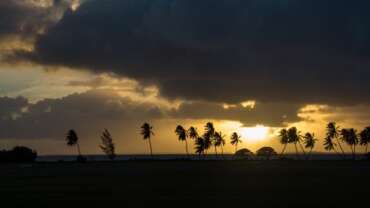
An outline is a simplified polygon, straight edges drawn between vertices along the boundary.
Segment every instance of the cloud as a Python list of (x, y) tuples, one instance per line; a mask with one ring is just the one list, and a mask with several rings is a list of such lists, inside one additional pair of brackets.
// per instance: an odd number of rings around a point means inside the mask
[[(128, 98), (124, 98), (113, 92), (101, 90), (94, 90), (84, 93), (78, 93), (67, 96), (60, 99), (46, 99), (33, 104), (29, 103), (26, 98), (10, 98), (4, 97), (0, 98), (0, 105), (1, 109), (0, 116), (0, 129), (0, 138), (7, 139), (56, 139), (61, 138), (70, 127), (89, 135), (89, 132), (95, 132), (112, 126), (126, 129), (132, 131), (130, 128), (134, 124), (140, 123), (147, 120), (159, 119), (163, 117), (161, 110), (150, 104), (140, 104), (133, 102)], [(12, 116), (16, 113), (16, 117)]]
[(143, 83), (155, 83), (160, 89), (162, 95), (171, 98), (236, 103), (246, 100), (257, 100), (263, 102), (318, 103), (344, 105), (370, 102), (370, 63), (370, 16), (367, 9), (370, 5), (366, 0), (357, 2), (326, 0), (319, 1), (227, 0), (127, 0), (123, 1), (109, 0), (91, 0), (85, 2), (74, 12), (68, 10), (57, 24), (49, 28), (46, 33), (38, 38), (33, 52), (18, 51), (12, 58), (33, 60), (38, 63), (57, 66), (62, 65), (78, 68), (86, 68), (96, 72), (111, 72), (139, 80)]
[(14, 119), (16, 115), (20, 115), (21, 114), (23, 109), (28, 106), (28, 100), (22, 97), (13, 98), (5, 97), (1, 97), (0, 100), (0, 123), (4, 122), (5, 121), (12, 120)]
[(2, 0), (0, 3), (0, 38), (11, 36), (20, 36), (26, 39), (33, 37), (37, 34), (41, 33), (50, 25), (60, 19), (64, 12), (68, 7), (70, 0)]
[(179, 106), (179, 108), (171, 112), (171, 116), (176, 118), (189, 119), (200, 119), (223, 120), (240, 121), (243, 125), (248, 126), (254, 126), (258, 124), (261, 124), (272, 127), (281, 127), (289, 123), (296, 122), (302, 120), (297, 115), (298, 111), (302, 106), (297, 105), (293, 104), (279, 103), (258, 103), (252, 108), (246, 108), (241, 104), (226, 108), (223, 104), (204, 102), (193, 102), (191, 103), (184, 103)]

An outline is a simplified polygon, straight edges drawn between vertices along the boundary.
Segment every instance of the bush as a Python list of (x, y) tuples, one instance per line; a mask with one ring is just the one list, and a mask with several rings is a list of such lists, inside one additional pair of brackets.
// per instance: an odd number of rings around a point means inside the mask
[(270, 159), (272, 157), (277, 155), (276, 151), (271, 147), (263, 147), (256, 152), (257, 154), (257, 156), (265, 157), (266, 159)]
[(26, 147), (18, 146), (16, 147), (15, 147), (11, 150), (7, 151), (7, 150), (0, 151), (0, 162), (14, 162), (18, 163), (23, 162), (33, 162), (35, 161), (37, 157), (37, 153), (31, 149)]
[(254, 153), (248, 149), (244, 148), (242, 149), (241, 149), (235, 152), (234, 157), (234, 159), (252, 159), (254, 155)]

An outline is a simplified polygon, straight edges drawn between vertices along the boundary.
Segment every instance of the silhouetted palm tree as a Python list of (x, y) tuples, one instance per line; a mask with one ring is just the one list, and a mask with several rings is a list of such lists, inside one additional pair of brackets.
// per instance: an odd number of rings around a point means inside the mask
[[(326, 128), (327, 131), (326, 134), (327, 139), (325, 140), (332, 140), (331, 143), (335, 144), (333, 141), (334, 139), (336, 140), (339, 147), (342, 153), (342, 157), (345, 158), (345, 153), (342, 147), (341, 142), (338, 138), (339, 136), (339, 128), (336, 124), (335, 122), (329, 122)], [(337, 145), (334, 145), (333, 147), (333, 151), (334, 149), (336, 153), (335, 146)]]
[(339, 154), (336, 150), (335, 148), (336, 144), (332, 142), (334, 141), (329, 137), (325, 137), (324, 140), (324, 142), (323, 146), (324, 144), (324, 149), (330, 152), (331, 151), (333, 150), (335, 153)]
[(210, 147), (211, 147), (213, 138), (215, 133), (215, 129), (213, 123), (209, 122), (208, 122), (205, 127), (205, 132), (203, 136), (205, 148), (206, 153), (207, 151)]
[(189, 138), (196, 140), (194, 139), (196, 139), (200, 136), (199, 135), (196, 128), (195, 127), (191, 127), (188, 129), (188, 133), (187, 131)]
[(215, 148), (216, 157), (217, 155), (217, 147), (221, 147), (221, 154), (223, 157), (223, 147), (225, 144), (225, 140), (224, 137), (226, 136), (221, 133), (223, 132), (215, 132), (214, 139), (213, 141), (215, 142), (213, 144)]
[(292, 127), (288, 129), (287, 134), (289, 143), (293, 143), (295, 147), (296, 153), (297, 158), (299, 158), (299, 156), (297, 144), (301, 147), (301, 149), (305, 156), (305, 152), (301, 143), (301, 137), (296, 127)]
[(150, 155), (153, 156), (151, 140), (151, 136), (154, 135), (153, 128), (149, 123), (144, 123), (141, 127), (141, 133), (143, 137), (144, 140), (148, 140), (149, 144), (150, 151)]
[(341, 133), (341, 139), (347, 143), (351, 148), (352, 154), (353, 159), (355, 159), (356, 155), (356, 147), (359, 141), (356, 130), (352, 128), (348, 129), (342, 129), (340, 135)]
[(81, 156), (80, 146), (79, 143), (79, 139), (77, 133), (72, 129), (70, 130), (69, 130), (66, 137), (67, 145), (70, 146), (77, 146), (78, 156)]
[(241, 137), (242, 136), (239, 136), (235, 131), (231, 136), (231, 143), (234, 147), (235, 145), (235, 154), (238, 150), (238, 144), (242, 142)]
[(282, 143), (283, 147), (281, 154), (280, 153), (281, 157), (282, 157), (285, 151), (287, 146), (289, 143), (288, 131), (285, 129), (281, 129), (279, 133), (279, 141), (281, 145)]
[(189, 138), (195, 141), (199, 136), (197, 129), (195, 127), (191, 126), (188, 130), (187, 133)]
[(220, 144), (221, 150), (221, 154), (223, 157), (224, 153), (224, 147), (226, 143), (225, 137), (227, 136), (225, 135), (223, 135), (222, 132), (219, 132), (220, 136), (220, 138), (221, 146)]
[(211, 135), (212, 138), (215, 133), (215, 129), (214, 126), (212, 122), (208, 122), (207, 124), (206, 122), (205, 129), (205, 133)]
[(366, 127), (365, 129), (361, 131), (360, 136), (360, 144), (363, 146), (365, 146), (365, 153), (368, 153), (368, 146), (370, 142), (370, 127)]
[(307, 160), (311, 155), (312, 151), (315, 146), (315, 145), (318, 140), (317, 138), (316, 140), (314, 133), (306, 133), (304, 137), (305, 148), (306, 148), (310, 149), (308, 153)]
[(205, 148), (205, 142), (203, 138), (199, 137), (195, 140), (195, 154), (196, 152), (199, 156), (199, 157), (203, 154), (204, 156)]
[(186, 154), (189, 156), (188, 146), (187, 139), (187, 131), (180, 125), (179, 124), (176, 128), (175, 132), (178, 137), (179, 141), (185, 141)]
[(114, 145), (112, 137), (110, 133), (106, 128), (101, 135), (102, 145), (101, 143), (100, 147), (105, 154), (107, 155), (109, 159), (114, 160), (116, 156), (115, 151), (115, 145)]

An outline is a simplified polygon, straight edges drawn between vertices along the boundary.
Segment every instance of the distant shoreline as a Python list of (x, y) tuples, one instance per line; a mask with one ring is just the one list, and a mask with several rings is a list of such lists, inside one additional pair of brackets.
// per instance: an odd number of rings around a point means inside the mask
[[(226, 154), (222, 156), (221, 155), (209, 154), (205, 156), (198, 157), (200, 156), (194, 154), (190, 155), (182, 154), (157, 154), (152, 156), (143, 154), (121, 154), (123, 155), (118, 155), (114, 161), (119, 161), (142, 160), (158, 160), (162, 161), (171, 160), (195, 160), (193, 161), (202, 160), (232, 160), (236, 158), (231, 154)], [(75, 161), (77, 156), (75, 155), (39, 155), (36, 160), (36, 162), (64, 162)], [(313, 153), (308, 160), (343, 160), (343, 157), (341, 155), (326, 153)], [(297, 157), (295, 154), (285, 154), (283, 159), (276, 157), (272, 158), (271, 160), (307, 160), (302, 154)], [(106, 155), (101, 155), (97, 154), (95, 155), (84, 155), (87, 159), (87, 161), (110, 161)], [(244, 160), (267, 160), (263, 157), (255, 157), (251, 159), (241, 159)], [(364, 160), (365, 156), (362, 154), (358, 154), (356, 157), (357, 160)], [(345, 157), (348, 160), (352, 160), (352, 154), (346, 154)]]

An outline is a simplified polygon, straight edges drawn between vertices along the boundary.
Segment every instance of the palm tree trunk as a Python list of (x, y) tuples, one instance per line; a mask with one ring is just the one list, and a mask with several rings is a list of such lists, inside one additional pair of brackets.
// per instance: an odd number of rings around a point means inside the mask
[(299, 159), (299, 155), (297, 145), (295, 142), (294, 146), (295, 144), (296, 155), (297, 159)]
[(282, 151), (280, 155), (280, 158), (282, 158), (287, 146), (287, 144), (284, 144)]
[(309, 153), (307, 155), (307, 160), (309, 160), (312, 154), (312, 152), (313, 148), (311, 146)]
[(185, 140), (186, 146), (186, 153), (189, 158), (188, 144), (187, 140)]
[(353, 159), (356, 160), (356, 145), (354, 143), (353, 147), (354, 145), (354, 152)]
[(306, 154), (306, 153), (301, 143), (302, 142), (298, 142), (301, 149), (304, 155), (305, 158)]
[(352, 154), (352, 159), (354, 159), (354, 152), (353, 145), (350, 145), (351, 150)]
[(217, 148), (218, 147), (214, 146), (215, 150), (216, 158), (218, 158)]
[(221, 152), (222, 158), (224, 158), (223, 145), (221, 145)]
[(333, 149), (335, 153), (336, 154), (340, 157), (341, 157), (345, 159), (342, 154), (340, 154), (333, 146)]
[(342, 147), (340, 140), (337, 138), (336, 138), (338, 145), (343, 155), (344, 160), (345, 158), (345, 153)]
[(149, 137), (148, 141), (149, 143), (150, 153), (151, 157), (153, 157), (152, 148), (151, 140)]
[(368, 152), (368, 142), (365, 147), (365, 154), (369, 153)]
[(77, 147), (78, 155), (81, 156), (81, 152), (79, 143), (77, 143)]

